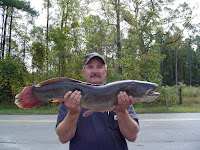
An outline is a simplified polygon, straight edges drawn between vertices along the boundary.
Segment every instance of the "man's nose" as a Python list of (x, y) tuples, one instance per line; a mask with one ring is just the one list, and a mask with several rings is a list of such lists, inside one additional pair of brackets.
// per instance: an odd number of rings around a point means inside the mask
[(94, 73), (98, 73), (98, 68), (93, 68), (92, 71)]

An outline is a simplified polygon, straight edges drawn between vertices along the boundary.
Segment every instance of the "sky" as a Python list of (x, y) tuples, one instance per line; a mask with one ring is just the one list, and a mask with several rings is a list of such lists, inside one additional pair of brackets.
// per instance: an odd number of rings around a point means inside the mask
[[(43, 0), (28, 0), (26, 1), (30, 1), (32, 7), (36, 9), (40, 14), (40, 16), (35, 20), (36, 24), (37, 25), (41, 25), (45, 26), (46, 24), (46, 10), (42, 10), (43, 8)], [(195, 24), (200, 23), (200, 10), (197, 8), (200, 8), (200, 0), (176, 0), (175, 4), (186, 2), (190, 4), (190, 8), (196, 7), (195, 8), (197, 9), (193, 9), (194, 13), (195, 17), (196, 16), (194, 20), (193, 18), (192, 22)]]

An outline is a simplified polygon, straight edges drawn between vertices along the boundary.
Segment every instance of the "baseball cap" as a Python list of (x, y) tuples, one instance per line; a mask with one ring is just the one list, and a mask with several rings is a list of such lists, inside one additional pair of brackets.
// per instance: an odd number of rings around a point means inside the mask
[(95, 57), (99, 57), (106, 66), (106, 64), (103, 56), (97, 53), (90, 53), (86, 55), (83, 60), (83, 69), (87, 63), (93, 58)]

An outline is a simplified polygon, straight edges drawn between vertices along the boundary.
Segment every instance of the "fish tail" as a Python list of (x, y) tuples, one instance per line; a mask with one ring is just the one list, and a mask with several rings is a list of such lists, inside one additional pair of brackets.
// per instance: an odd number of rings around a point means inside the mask
[(28, 109), (36, 107), (41, 104), (43, 103), (33, 96), (32, 91), (32, 90), (34, 86), (28, 86), (26, 87), (25, 87), (23, 91), (17, 95), (16, 94), (15, 100), (15, 104), (19, 107), (24, 109)]

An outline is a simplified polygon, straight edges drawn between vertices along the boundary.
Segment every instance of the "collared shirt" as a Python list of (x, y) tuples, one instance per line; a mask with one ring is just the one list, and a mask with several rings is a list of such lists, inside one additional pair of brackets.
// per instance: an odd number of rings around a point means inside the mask
[[(79, 118), (77, 125), (76, 132), (74, 136), (70, 141), (70, 150), (128, 150), (127, 144), (125, 139), (121, 133), (119, 127), (116, 114), (114, 111), (106, 112), (103, 113), (99, 112), (95, 112), (90, 115), (90, 116), (86, 117), (82, 117), (83, 114), (86, 109), (82, 109)], [(64, 104), (65, 103), (61, 103), (58, 113), (56, 128), (60, 122), (64, 119), (68, 111), (68, 110)], [(134, 110), (133, 106), (131, 106), (127, 109), (132, 119), (136, 121), (138, 124), (138, 119)]]

